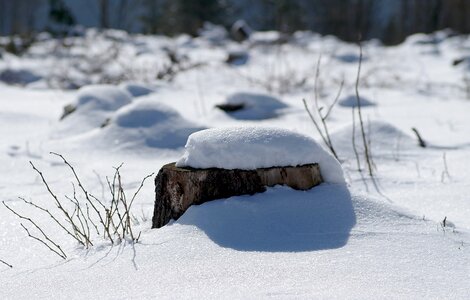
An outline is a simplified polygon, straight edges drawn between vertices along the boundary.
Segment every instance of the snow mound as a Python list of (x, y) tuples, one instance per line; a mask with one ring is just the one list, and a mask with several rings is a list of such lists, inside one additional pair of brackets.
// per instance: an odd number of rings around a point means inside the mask
[[(386, 122), (378, 121), (372, 121), (364, 126), (365, 132), (372, 148), (372, 153), (376, 155), (380, 154), (382, 158), (386, 158), (388, 156), (397, 156), (401, 150), (408, 149), (412, 149), (416, 147), (417, 143), (413, 138), (391, 124)], [(331, 138), (334, 146), (341, 155), (346, 155), (353, 158), (354, 152), (352, 145), (352, 138), (353, 126), (349, 124), (348, 126), (332, 134)], [(356, 124), (355, 133), (356, 146), (362, 153), (363, 149), (361, 131), (358, 124)]]
[(207, 22), (205, 22), (202, 28), (198, 31), (198, 35), (202, 38), (203, 38), (215, 44), (220, 44), (227, 40), (228, 35), (228, 31), (223, 26), (217, 25)]
[[(355, 95), (351, 95), (339, 101), (338, 104), (343, 107), (357, 107), (357, 99)], [(360, 101), (361, 107), (377, 106), (375, 105), (377, 104), (365, 98), (361, 97), (360, 96)]]
[(181, 167), (206, 168), (241, 169), (245, 170), (278, 166), (294, 166), (313, 163), (318, 163), (324, 180), (330, 183), (344, 183), (343, 171), (338, 161), (311, 138), (304, 135), (280, 128), (258, 127), (230, 127), (203, 130), (190, 135), (186, 144), (183, 156), (177, 161), (176, 166)]
[(2, 71), (0, 71), (0, 81), (11, 85), (25, 85), (38, 81), (43, 78), (40, 75), (36, 74), (29, 70), (23, 69), (16, 70), (14, 69), (6, 69)]
[(116, 112), (105, 127), (99, 130), (93, 138), (101, 140), (107, 145), (112, 144), (122, 148), (133, 149), (137, 149), (142, 147), (161, 148), (169, 148), (173, 149), (183, 147), (189, 135), (204, 128), (196, 125), (186, 120), (176, 111), (170, 107), (151, 99), (145, 99), (131, 103), (123, 107)]
[(125, 83), (120, 85), (121, 88), (125, 90), (131, 95), (134, 97), (139, 97), (147, 95), (155, 92), (155, 90), (144, 85), (137, 83)]
[(84, 87), (80, 89), (78, 93), (77, 105), (77, 110), (97, 110), (114, 111), (127, 104), (131, 102), (132, 98), (131, 94), (120, 88), (110, 85), (90, 85)]
[(126, 128), (147, 128), (171, 120), (178, 121), (175, 119), (181, 118), (178, 112), (167, 106), (154, 100), (149, 99), (134, 103), (133, 105), (129, 105), (118, 111), (115, 116), (115, 122), (119, 127)]
[(132, 97), (129, 93), (122, 89), (111, 85), (92, 85), (81, 88), (78, 92), (77, 98), (74, 104), (69, 105), (64, 108), (64, 113), (62, 116), (63, 121), (59, 123), (57, 132), (59, 136), (68, 136), (83, 133), (92, 129), (98, 128), (107, 122), (114, 112), (123, 106), (132, 102)]
[(251, 93), (245, 92), (240, 92), (231, 95), (227, 98), (225, 102), (221, 104), (221, 106), (226, 105), (239, 106), (243, 107), (241, 109), (228, 114), (235, 119), (248, 120), (259, 120), (273, 118), (279, 115), (279, 110), (289, 107), (287, 105), (277, 98), (271, 96), (266, 94)]

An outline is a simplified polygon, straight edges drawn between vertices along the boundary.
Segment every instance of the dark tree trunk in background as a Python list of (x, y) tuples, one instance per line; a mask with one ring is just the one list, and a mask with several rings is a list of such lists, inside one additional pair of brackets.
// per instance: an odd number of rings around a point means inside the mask
[[(49, 20), (52, 24), (52, 26), (62, 26), (67, 27), (75, 24), (75, 20), (73, 16), (62, 0), (49, 0), (49, 17), (48, 15)], [(54, 27), (49, 30), (54, 30)]]
[[(254, 30), (277, 30), (289, 33), (298, 30), (310, 30), (323, 34), (331, 34), (348, 41), (357, 41), (359, 34), (365, 39), (377, 38), (388, 44), (401, 43), (408, 35), (419, 32), (428, 33), (448, 27), (458, 32), (470, 33), (470, 0), (111, 0), (88, 0), (98, 12), (93, 22), (102, 28), (129, 28), (147, 33), (159, 33), (171, 35), (182, 33), (196, 34), (205, 21), (230, 27), (237, 19), (244, 19)], [(29, 34), (34, 30), (44, 30), (47, 24), (37, 25), (35, 21), (47, 19), (47, 4), (55, 2), (72, 3), (71, 0), (0, 0), (0, 35)], [(80, 24), (79, 16), (84, 13), (70, 10), (70, 14), (76, 17), (75, 21)], [(88, 9), (85, 5), (75, 5), (73, 9)]]
[(109, 26), (108, 16), (109, 12), (109, 1), (107, 0), (99, 0), (100, 10), (100, 27), (103, 28), (108, 28)]
[(117, 15), (118, 17), (116, 21), (116, 26), (120, 29), (124, 29), (128, 28), (131, 24), (128, 24), (129, 18), (129, 12), (131, 9), (130, 4), (128, 0), (121, 0), (117, 9)]
[(160, 15), (159, 13), (160, 9), (159, 8), (160, 4), (158, 0), (144, 0), (145, 14), (142, 15), (141, 20), (143, 27), (143, 32), (147, 34), (154, 34), (158, 33), (159, 19)]

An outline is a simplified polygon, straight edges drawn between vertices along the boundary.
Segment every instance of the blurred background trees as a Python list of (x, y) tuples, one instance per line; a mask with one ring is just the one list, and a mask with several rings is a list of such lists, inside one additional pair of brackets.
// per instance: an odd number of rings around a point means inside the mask
[(363, 39), (378, 38), (388, 44), (400, 43), (406, 36), (418, 32), (427, 33), (446, 28), (465, 33), (470, 32), (470, 0), (464, 0), (190, 0), (22, 0), (0, 0), (0, 35), (26, 34), (51, 28), (51, 23), (70, 26), (74, 24), (90, 27), (123, 29), (131, 32), (156, 33), (172, 35), (181, 33), (196, 34), (205, 21), (228, 27), (239, 19), (243, 19), (255, 30), (277, 30), (288, 33), (298, 30), (311, 30), (324, 34), (333, 34), (345, 40), (355, 41), (360, 33)]

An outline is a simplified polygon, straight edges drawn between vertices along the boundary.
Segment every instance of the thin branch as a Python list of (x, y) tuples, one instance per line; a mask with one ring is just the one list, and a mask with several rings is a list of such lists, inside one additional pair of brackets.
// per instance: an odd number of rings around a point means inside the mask
[(314, 88), (314, 99), (316, 108), (318, 109), (319, 107), (318, 101), (319, 97), (318, 84), (320, 73), (321, 58), (321, 54), (320, 54), (318, 59), (317, 64), (315, 75)]
[(32, 167), (40, 176), (42, 180), (42, 181), (49, 193), (53, 198), (54, 199), (57, 206), (63, 213), (71, 224), (74, 224), (73, 220), (69, 213), (67, 211), (62, 205), (58, 198), (52, 191), (43, 175), (41, 171), (38, 170), (34, 164), (30, 161), (29, 162)]
[[(99, 211), (90, 199), (89, 194), (83, 186), (75, 170), (71, 164), (60, 154), (53, 152), (49, 152), (52, 154), (57, 156), (61, 158), (65, 164), (69, 167), (73, 174), (80, 188), (85, 196), (86, 199), (91, 206), (95, 211), (99, 218), (102, 225), (105, 226), (105, 224), (103, 219)], [(109, 237), (111, 238), (109, 232), (107, 232)]]
[(319, 133), (324, 143), (330, 148), (330, 146), (327, 140), (323, 134), (323, 133), (319, 125), (316, 121), (308, 107), (308, 106), (305, 99), (303, 99), (304, 106), (309, 116), (315, 127)]
[(57, 244), (53, 243), (55, 247), (56, 247), (59, 249), (60, 253), (56, 250), (54, 249), (48, 244), (41, 239), (31, 234), (27, 228), (21, 223), (20, 222), (21, 227), (25, 230), (29, 237), (34, 239), (46, 246), (49, 250), (61, 257), (61, 258), (66, 259), (66, 255), (65, 254)]
[(84, 243), (74, 235), (61, 223), (57, 219), (49, 210), (37, 205), (30, 201), (28, 201), (21, 197), (18, 197), (27, 204), (28, 204), (42, 211), (47, 213), (54, 221), (56, 223), (69, 235), (74, 238), (77, 242), (83, 245), (84, 245)]
[(450, 174), (448, 170), (447, 160), (446, 158), (446, 154), (444, 151), (443, 156), (444, 170), (441, 174), (441, 181), (443, 184), (446, 176), (450, 181), (451, 177)]
[(31, 219), (27, 217), (21, 215), (11, 208), (4, 202), (6, 201), (2, 201), (3, 205), (14, 214), (20, 218), (29, 222), (42, 234), (44, 238), (56, 247), (61, 253), (61, 254), (56, 251), (50, 247), (47, 243), (42, 240), (41, 239), (31, 235), (26, 227), (21, 223), (20, 224), (26, 231), (30, 237), (39, 241), (45, 245), (52, 251), (60, 256), (65, 260), (66, 256), (59, 245), (50, 239), (38, 225)]
[(9, 267), (9, 268), (13, 268), (13, 266), (5, 261), (1, 259), (0, 258), (0, 263), (1, 263)]
[(373, 174), (373, 169), (372, 164), (370, 160), (370, 156), (369, 149), (365, 132), (363, 119), (361, 109), (361, 103), (360, 99), (359, 90), (360, 75), (363, 55), (362, 50), (362, 46), (360, 42), (359, 43), (359, 48), (360, 52), (358, 68), (356, 81), (355, 88), (358, 113), (360, 125), (362, 138), (364, 147), (364, 152), (368, 168), (369, 174), (372, 178)]
[(88, 203), (85, 203), (87, 215), (87, 217), (90, 222), (94, 227), (96, 231), (97, 234), (100, 235), (97, 225), (96, 225), (90, 216), (90, 212), (89, 208)]
[(134, 194), (130, 202), (129, 207), (131, 207), (132, 203), (133, 203), (136, 197), (144, 185), (144, 184), (146, 180), (154, 175), (154, 173), (152, 173), (143, 178), (138, 189), (137, 190)]
[(331, 105), (329, 106), (325, 115), (322, 114), (323, 107), (320, 107), (319, 102), (319, 84), (321, 61), (321, 54), (318, 60), (316, 69), (315, 73), (314, 92), (314, 107), (319, 118), (320, 118), (322, 129), (311, 112), (308, 108), (305, 99), (303, 99), (304, 105), (316, 129), (317, 130), (326, 146), (328, 147), (335, 158), (339, 160), (338, 156), (333, 146), (332, 140), (331, 140), (328, 127), (326, 123), (327, 119), (331, 113), (333, 108), (336, 104), (340, 96), (343, 87), (344, 81), (341, 83), (339, 91), (336, 97)]
[(355, 109), (356, 108), (352, 107), (352, 122), (353, 120), (352, 129), (352, 143), (354, 154), (355, 154), (356, 162), (358, 170), (367, 192), (369, 192), (369, 188), (365, 178), (363, 174), (361, 165), (360, 161), (360, 157), (357, 149), (356, 140), (356, 126)]
[(427, 143), (423, 140), (418, 130), (414, 127), (413, 126), (412, 130), (415, 134), (418, 140), (419, 144), (420, 147), (425, 148), (427, 147)]
[(343, 87), (344, 87), (344, 79), (343, 79), (340, 84), (340, 86), (337, 94), (333, 102), (329, 107), (326, 113), (323, 118), (326, 122), (327, 117), (328, 118), (331, 113), (333, 109), (337, 103), (341, 95)]

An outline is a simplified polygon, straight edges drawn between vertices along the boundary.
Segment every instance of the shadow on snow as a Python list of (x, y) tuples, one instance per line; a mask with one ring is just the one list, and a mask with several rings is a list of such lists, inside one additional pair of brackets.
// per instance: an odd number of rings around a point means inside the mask
[(346, 244), (352, 228), (356, 224), (356, 219), (349, 191), (345, 185), (323, 184), (308, 191), (296, 191), (286, 187), (278, 187), (270, 188), (264, 193), (251, 196), (238, 196), (227, 199), (208, 202), (198, 206), (192, 206), (175, 224), (194, 225), (204, 231), (211, 240), (222, 247), (243, 251), (288, 252), (300, 252), (340, 248)]

